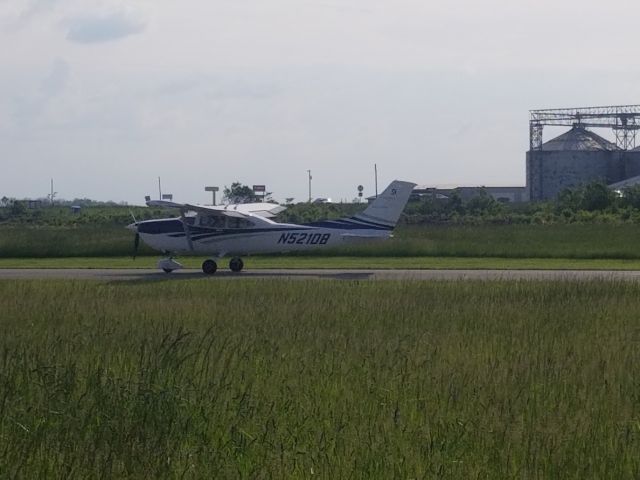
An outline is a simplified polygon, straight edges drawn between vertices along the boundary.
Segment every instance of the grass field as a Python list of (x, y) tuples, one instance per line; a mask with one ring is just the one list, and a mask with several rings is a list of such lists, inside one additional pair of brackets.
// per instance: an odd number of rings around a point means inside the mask
[[(586, 259), (564, 258), (507, 258), (485, 257), (391, 257), (335, 256), (323, 257), (315, 256), (261, 256), (245, 257), (245, 270), (280, 268), (293, 269), (321, 269), (325, 268), (336, 269), (548, 269), (571, 270), (640, 270), (640, 259)], [(59, 268), (157, 268), (158, 255), (153, 257), (139, 257), (134, 260), (130, 257), (10, 258), (0, 258), (0, 268), (29, 268), (36, 269)], [(205, 257), (178, 257), (179, 262), (186, 268), (200, 268)], [(219, 269), (227, 269), (229, 258), (218, 260)]]
[(27, 281), (0, 282), (0, 476), (11, 478), (256, 478), (560, 478), (640, 478), (640, 285), (635, 283), (592, 282), (420, 282), (254, 281), (216, 282), (195, 280), (177, 283), (123, 283)]
[[(297, 256), (386, 257), (468, 257), (531, 258), (604, 259), (640, 259), (640, 225), (631, 224), (615, 225), (518, 225), (496, 226), (441, 226), (399, 227), (395, 233), (396, 237), (386, 242), (337, 249), (302, 252)], [(113, 257), (121, 257), (131, 255), (133, 247), (133, 234), (123, 227), (34, 228), (28, 227), (1, 227), (0, 232), (0, 258)], [(149, 255), (155, 253), (142, 244), (139, 255)]]

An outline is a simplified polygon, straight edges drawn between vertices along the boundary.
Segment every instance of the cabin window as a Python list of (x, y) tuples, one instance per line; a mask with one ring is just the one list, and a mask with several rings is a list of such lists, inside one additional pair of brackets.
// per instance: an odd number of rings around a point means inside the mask
[(225, 218), (221, 216), (200, 216), (200, 226), (208, 228), (224, 228), (225, 224)]
[(233, 218), (228, 218), (228, 222), (227, 224), (228, 228), (238, 229), (241, 228), (250, 228), (254, 226), (253, 222), (243, 218), (235, 218), (231, 217)]

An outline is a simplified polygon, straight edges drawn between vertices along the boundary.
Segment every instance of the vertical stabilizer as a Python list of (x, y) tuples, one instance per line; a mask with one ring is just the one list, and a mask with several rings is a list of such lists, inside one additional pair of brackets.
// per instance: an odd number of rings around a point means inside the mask
[(399, 218), (407, 203), (415, 185), (414, 183), (395, 180), (361, 213), (350, 218), (366, 224), (368, 223), (375, 226), (393, 228), (397, 223)]

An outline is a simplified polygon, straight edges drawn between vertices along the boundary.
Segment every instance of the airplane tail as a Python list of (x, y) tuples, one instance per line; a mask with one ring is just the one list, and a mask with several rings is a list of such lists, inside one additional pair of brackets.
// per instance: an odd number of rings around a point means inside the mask
[(397, 223), (399, 218), (407, 203), (415, 185), (414, 183), (395, 180), (361, 213), (350, 218), (362, 223), (380, 227), (394, 228)]

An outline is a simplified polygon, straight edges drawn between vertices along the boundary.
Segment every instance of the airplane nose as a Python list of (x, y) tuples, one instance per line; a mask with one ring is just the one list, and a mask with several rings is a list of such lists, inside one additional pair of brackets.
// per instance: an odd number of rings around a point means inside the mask
[(138, 231), (138, 223), (136, 222), (129, 224), (126, 228), (132, 231), (137, 233)]

